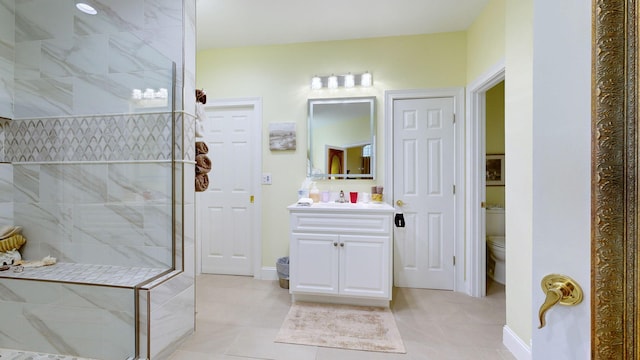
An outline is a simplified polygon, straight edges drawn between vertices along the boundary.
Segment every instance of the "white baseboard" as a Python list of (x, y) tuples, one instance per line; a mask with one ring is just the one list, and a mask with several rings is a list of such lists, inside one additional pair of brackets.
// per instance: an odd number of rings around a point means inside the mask
[(262, 268), (259, 273), (255, 274), (257, 279), (264, 280), (278, 280), (278, 277), (276, 267), (262, 267)]
[(531, 347), (525, 344), (506, 324), (503, 328), (503, 343), (508, 350), (513, 354), (516, 359), (521, 360), (531, 360), (532, 358)]

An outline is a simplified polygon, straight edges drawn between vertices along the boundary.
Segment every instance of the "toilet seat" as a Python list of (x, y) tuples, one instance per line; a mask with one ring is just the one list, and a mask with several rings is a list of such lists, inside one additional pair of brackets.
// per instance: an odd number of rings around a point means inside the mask
[(505, 246), (505, 237), (503, 236), (489, 236), (487, 239), (487, 243), (491, 246), (498, 248), (504, 248)]

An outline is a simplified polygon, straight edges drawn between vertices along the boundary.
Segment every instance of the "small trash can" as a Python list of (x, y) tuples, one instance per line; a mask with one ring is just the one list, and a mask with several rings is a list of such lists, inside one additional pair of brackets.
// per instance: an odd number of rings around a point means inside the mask
[(277, 273), (280, 287), (284, 289), (289, 289), (289, 257), (282, 257), (277, 259), (276, 266)]

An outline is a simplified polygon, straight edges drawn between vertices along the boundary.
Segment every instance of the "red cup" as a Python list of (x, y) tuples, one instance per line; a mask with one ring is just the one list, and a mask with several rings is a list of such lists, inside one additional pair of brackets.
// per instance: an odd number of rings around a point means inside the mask
[(350, 199), (351, 203), (357, 203), (358, 196), (358, 192), (350, 192)]

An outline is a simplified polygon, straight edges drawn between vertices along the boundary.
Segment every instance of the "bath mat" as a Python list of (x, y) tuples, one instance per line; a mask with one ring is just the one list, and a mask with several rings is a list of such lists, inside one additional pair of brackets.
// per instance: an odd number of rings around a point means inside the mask
[(406, 351), (392, 313), (388, 308), (300, 302), (296, 302), (291, 307), (274, 342), (308, 345), (356, 350), (395, 353), (406, 353)]

